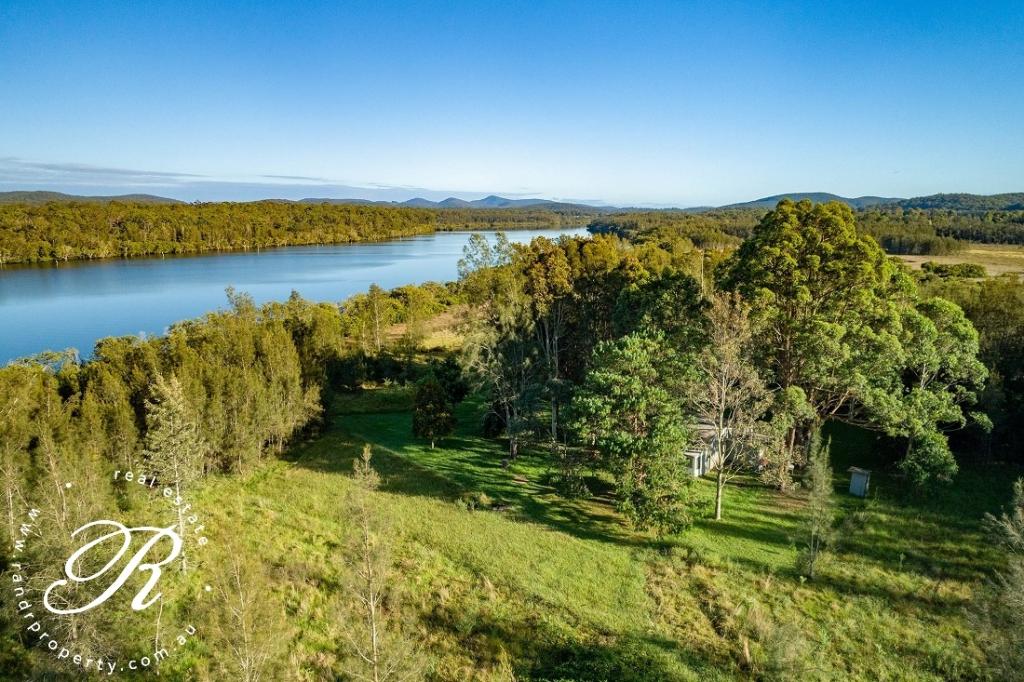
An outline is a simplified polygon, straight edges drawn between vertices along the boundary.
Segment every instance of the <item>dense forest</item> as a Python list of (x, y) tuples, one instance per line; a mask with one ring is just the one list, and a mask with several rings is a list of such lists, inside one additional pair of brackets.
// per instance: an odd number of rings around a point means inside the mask
[(977, 212), (945, 209), (909, 209), (882, 207), (858, 212), (858, 225), (866, 232), (875, 236), (893, 253), (914, 253), (939, 255), (957, 251), (953, 240), (989, 243), (1024, 244), (1024, 210), (990, 210)]
[(538, 208), (525, 208), (501, 208), (495, 209), (473, 208), (452, 208), (436, 209), (438, 229), (447, 230), (474, 229), (493, 229), (500, 230), (523, 229), (540, 229), (585, 226), (592, 217), (600, 211), (585, 211), (582, 206), (568, 209)]
[(597, 234), (612, 234), (635, 242), (677, 238), (685, 238), (698, 248), (719, 249), (734, 247), (750, 234), (765, 211), (757, 209), (729, 209), (695, 212), (672, 210), (644, 211), (598, 216), (591, 220), (588, 227), (591, 232)]
[(48, 203), (36, 206), (15, 204), (0, 206), (0, 263), (25, 263), (100, 258), (183, 254), (227, 250), (253, 250), (280, 246), (326, 244), (388, 239), (431, 232), (436, 228), (435, 214), (426, 210), (346, 205), (307, 205), (267, 201), (247, 203), (163, 204), (91, 203)]
[[(382, 325), (403, 324), (404, 333), (388, 342), (391, 348), (413, 347), (421, 338), (423, 322), (453, 304), (453, 294), (445, 286), (428, 284), (385, 292), (376, 286), (340, 305), (307, 302), (298, 297), (257, 308), (247, 296), (228, 291), (230, 309), (174, 325), (166, 336), (151, 338), (109, 338), (98, 342), (92, 360), (80, 364), (75, 353), (48, 353), (0, 368), (0, 477), (3, 488), (4, 538), (16, 538), (25, 511), (33, 506), (45, 510), (45, 520), (62, 528), (88, 514), (119, 508), (125, 513), (141, 513), (146, 491), (110, 479), (112, 470), (144, 472), (187, 496), (202, 479), (221, 474), (252, 474), (270, 457), (280, 456), (289, 441), (317, 430), (331, 387), (350, 387), (366, 378), (381, 376), (402, 377), (401, 362), (380, 359)], [(90, 615), (55, 623), (61, 637), (74, 638), (74, 633), (93, 633), (81, 646), (101, 651), (134, 637), (145, 640), (148, 624), (123, 616), (113, 621)], [(4, 640), (0, 645), (0, 661), (5, 678), (27, 672), (29, 663), (5, 612), (0, 617)], [(71, 538), (52, 533), (32, 559), (70, 552)], [(232, 624), (223, 621), (222, 638), (210, 644), (233, 647)], [(204, 610), (197, 614), (163, 614), (214, 621), (225, 615)], [(226, 566), (231, 554), (221, 554), (210, 560), (215, 568)], [(69, 507), (64, 482), (74, 482), (74, 504)], [(37, 674), (50, 668), (46, 660), (38, 660)], [(7, 569), (10, 556), (0, 556), (0, 568)], [(172, 664), (161, 673), (176, 675)], [(146, 650), (123, 652), (145, 656)], [(105, 628), (107, 639), (94, 633)], [(232, 672), (218, 679), (236, 679)]]
[(942, 209), (946, 210), (980, 212), (999, 211), (1019, 211), (1024, 210), (1024, 192), (989, 195), (983, 195), (964, 193), (943, 193), (902, 200), (895, 203), (905, 209)]
[[(184, 204), (120, 201), (61, 201), (0, 204), (0, 264), (59, 262), (70, 260), (168, 255), (389, 239), (441, 230), (558, 228), (588, 225), (594, 233), (613, 233), (621, 237), (655, 242), (674, 235), (683, 236), (700, 249), (718, 249), (734, 246), (749, 235), (766, 211), (754, 208), (716, 209), (696, 211), (667, 210), (614, 213), (582, 207), (466, 208), (421, 208), (355, 204), (272, 202)], [(901, 203), (876, 206), (856, 211), (858, 229), (876, 238), (889, 253), (939, 255), (958, 252), (961, 242), (1024, 244), (1024, 212), (1009, 201), (1016, 195), (999, 195), (965, 203), (962, 196), (957, 200), (926, 202), (927, 208), (908, 208)]]
[[(52, 353), (0, 368), (0, 436), (5, 534), (15, 535), (24, 505), (59, 510), (54, 520), (68, 527), (99, 509), (137, 509), (146, 491), (103, 481), (109, 470), (148, 470), (182, 490), (202, 492), (206, 480), (254, 480), (296, 440), (317, 441), (333, 407), (376, 386), (413, 386), (409, 434), (434, 450), (454, 433), (464, 401), (483, 403), (482, 421), (460, 427), (500, 444), (501, 470), (536, 461), (566, 503), (607, 495), (630, 531), (663, 543), (684, 542), (706, 513), (726, 524), (753, 487), (792, 497), (801, 483), (809, 491), (795, 533), (809, 533), (782, 585), (835, 579), (838, 551), (826, 430), (839, 423), (880, 435), (873, 448), (909, 495), (939, 494), (963, 467), (1024, 461), (1018, 429), (1024, 396), (1024, 286), (1015, 278), (964, 279), (960, 270), (928, 270), (918, 279), (857, 230), (855, 214), (844, 205), (783, 202), (755, 225), (739, 247), (695, 256), (695, 243), (716, 243), (698, 232), (680, 233), (645, 224), (626, 241), (613, 234), (519, 245), (474, 236), (460, 265), (460, 282), (368, 291), (336, 305), (293, 299), (256, 308), (246, 296), (229, 291), (230, 309), (176, 325), (164, 337), (103, 339), (88, 362)], [(230, 578), (216, 587), (238, 603), (230, 613), (207, 601), (198, 612), (166, 611), (164, 618), (191, 616), (221, 624), (205, 649), (165, 664), (161, 674), (178, 680), (192, 664), (221, 679), (282, 672), (283, 620), (250, 596), (271, 590), (275, 579), (240, 565), (240, 551), (224, 548), (206, 560)], [(547, 656), (531, 644), (518, 651), (519, 660), (476, 652), (475, 666), (538, 678), (676, 679), (653, 671), (649, 651), (591, 657), (567, 650)], [(995, 608), (1021, 587), (1022, 569), (978, 590), (972, 610), (985, 659), (968, 652), (938, 669), (976, 680), (1014, 660), (1020, 613)], [(781, 669), (780, 678), (804, 679), (799, 658), (774, 648), (775, 637), (797, 648), (800, 642), (760, 612), (723, 617), (722, 634), (748, 642), (714, 666), (739, 673)], [(433, 654), (413, 632), (441, 617), (383, 600), (391, 614), (389, 649), (421, 676)], [(291, 666), (325, 675), (376, 669), (341, 640), (291, 652)], [(719, 431), (720, 458), (711, 468), (713, 502), (702, 502), (679, 449), (694, 440), (698, 423)], [(369, 529), (378, 481), (368, 447), (355, 467), (353, 517)], [(12, 623), (7, 622), (0, 654), (6, 670), (42, 673), (55, 665), (45, 655), (26, 657)], [(61, 626), (84, 647), (116, 647), (102, 621), (76, 617)], [(446, 316), (460, 318), (458, 351), (424, 350), (430, 326)], [(501, 509), (488, 494), (466, 491), (457, 500), (464, 509)], [(385, 572), (392, 570), (369, 544), (348, 549)], [(67, 555), (66, 542), (54, 538), (35, 559)], [(123, 639), (146, 632), (145, 623), (117, 622)], [(68, 506), (62, 482), (78, 481), (74, 507)], [(233, 657), (231, 652), (254, 645), (263, 655)], [(385, 626), (359, 610), (351, 622)], [(433, 668), (435, 679), (460, 679), (442, 666)], [(364, 407), (342, 420), (356, 425)], [(992, 521), (1014, 529), (1012, 516)], [(915, 657), (886, 665), (919, 665)], [(633, 672), (629, 660), (649, 660)], [(1018, 561), (1009, 548), (1000, 561)]]
[[(957, 253), (965, 242), (1024, 244), (1024, 210), (993, 210), (973, 211), (942, 208), (927, 209), (907, 208), (896, 204), (866, 208), (855, 211), (858, 230), (875, 238), (887, 252), (895, 254), (943, 255)], [(612, 214), (595, 217), (589, 224), (591, 230), (598, 233), (611, 232), (627, 238), (651, 238), (655, 233), (673, 232), (686, 237), (700, 248), (715, 248), (747, 238), (766, 211), (759, 209), (720, 209), (697, 212), (675, 211), (654, 211)]]
[(591, 214), (577, 210), (526, 208), (480, 209), (430, 209), (351, 204), (273, 202), (175, 204), (170, 203), (65, 201), (36, 204), (0, 204), (0, 264), (56, 262), (117, 257), (164, 256), (216, 251), (249, 250), (298, 245), (318, 245), (390, 239), (442, 230), (553, 228), (585, 225)]

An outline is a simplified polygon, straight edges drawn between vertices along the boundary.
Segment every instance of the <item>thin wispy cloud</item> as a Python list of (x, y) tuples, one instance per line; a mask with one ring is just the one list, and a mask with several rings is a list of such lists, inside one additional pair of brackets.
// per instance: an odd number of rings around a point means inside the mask
[(99, 177), (118, 177), (128, 179), (149, 180), (188, 179), (195, 179), (205, 177), (199, 174), (151, 170), (131, 169), (65, 162), (38, 162), (12, 157), (2, 157), (0, 161), (0, 172), (11, 174), (19, 174), (30, 177), (34, 174), (46, 176), (81, 177), (91, 181)]
[(264, 174), (259, 176), (261, 178), (281, 180), (291, 180), (329, 184), (333, 181), (329, 179), (321, 177), (309, 176)]
[[(372, 182), (362, 183), (339, 182), (326, 177), (268, 173), (248, 176), (218, 177), (198, 173), (125, 168), (73, 162), (42, 162), (13, 157), (0, 157), (0, 191), (27, 190), (45, 190), (88, 195), (112, 195), (144, 192), (186, 201), (248, 201), (262, 199), (282, 199), (295, 200), (309, 198), (338, 199), (359, 199), (400, 202), (416, 197), (438, 200), (453, 196), (471, 200), (481, 198), (490, 193), (432, 189), (410, 185), (398, 185)], [(492, 193), (512, 198), (537, 197), (537, 193), (496, 191)]]

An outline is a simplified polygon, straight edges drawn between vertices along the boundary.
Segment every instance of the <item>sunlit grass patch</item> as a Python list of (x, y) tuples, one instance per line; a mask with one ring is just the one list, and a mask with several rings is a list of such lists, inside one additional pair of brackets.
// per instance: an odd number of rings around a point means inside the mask
[[(711, 520), (713, 480), (696, 481), (700, 503), (693, 528), (664, 542), (630, 529), (604, 494), (572, 501), (557, 494), (545, 451), (527, 451), (516, 461), (506, 463), (505, 443), (479, 436), (485, 403), (474, 397), (459, 406), (457, 431), (434, 447), (411, 436), (410, 390), (394, 386), (337, 397), (322, 436), (288, 451), (287, 457), (246, 478), (215, 479), (205, 490), (201, 501), (213, 510), (211, 526), (231, 528), (243, 544), (273, 567), (274, 588), (293, 627), (291, 658), (312, 676), (336, 655), (343, 634), (337, 603), (345, 588), (339, 573), (349, 527), (343, 504), (351, 485), (352, 461), (367, 442), (384, 485), (372, 498), (386, 527), (399, 580), (395, 590), (404, 628), (423, 642), (431, 662), (432, 680), (496, 679), (502, 658), (509, 657), (520, 679), (725, 680), (760, 675), (795, 645), (809, 665), (801, 680), (980, 678), (981, 654), (963, 609), (978, 581), (997, 561), (980, 534), (979, 515), (1002, 504), (1007, 471), (966, 469), (938, 501), (905, 496), (898, 478), (872, 459), (874, 434), (835, 429), (833, 459), (840, 539), (814, 582), (802, 580), (794, 569), (805, 492), (778, 493), (748, 475), (727, 486), (723, 521)], [(846, 466), (853, 462), (874, 468), (875, 494), (865, 501), (848, 495)]]

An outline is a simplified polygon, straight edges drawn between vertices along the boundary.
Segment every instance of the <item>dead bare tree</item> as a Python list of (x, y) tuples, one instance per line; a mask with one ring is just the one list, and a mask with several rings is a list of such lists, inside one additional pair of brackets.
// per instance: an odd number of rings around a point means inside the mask
[(279, 667), (279, 655), (287, 639), (280, 612), (274, 609), (268, 582), (261, 566), (245, 562), (245, 552), (231, 551), (225, 563), (225, 572), (216, 587), (218, 605), (213, 615), (214, 627), (209, 628), (217, 650), (226, 654), (219, 662), (222, 673), (233, 679), (249, 682), (274, 679)]
[(689, 386), (688, 397), (698, 421), (704, 427), (711, 454), (710, 470), (716, 474), (715, 519), (721, 520), (725, 484), (750, 465), (751, 454), (764, 445), (765, 435), (758, 430), (760, 420), (770, 405), (771, 397), (751, 359), (754, 334), (747, 307), (736, 294), (717, 293), (712, 297), (708, 315), (709, 343), (695, 360), (696, 376)]

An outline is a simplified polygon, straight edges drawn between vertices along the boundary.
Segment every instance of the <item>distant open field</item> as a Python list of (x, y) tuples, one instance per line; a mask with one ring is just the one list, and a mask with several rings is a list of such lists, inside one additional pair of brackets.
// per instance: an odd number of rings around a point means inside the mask
[(913, 269), (918, 270), (925, 261), (933, 261), (944, 264), (963, 263), (976, 263), (984, 266), (990, 276), (995, 276), (1007, 273), (1024, 275), (1024, 247), (1012, 245), (998, 244), (970, 244), (960, 253), (954, 255), (940, 256), (908, 255), (898, 256)]

